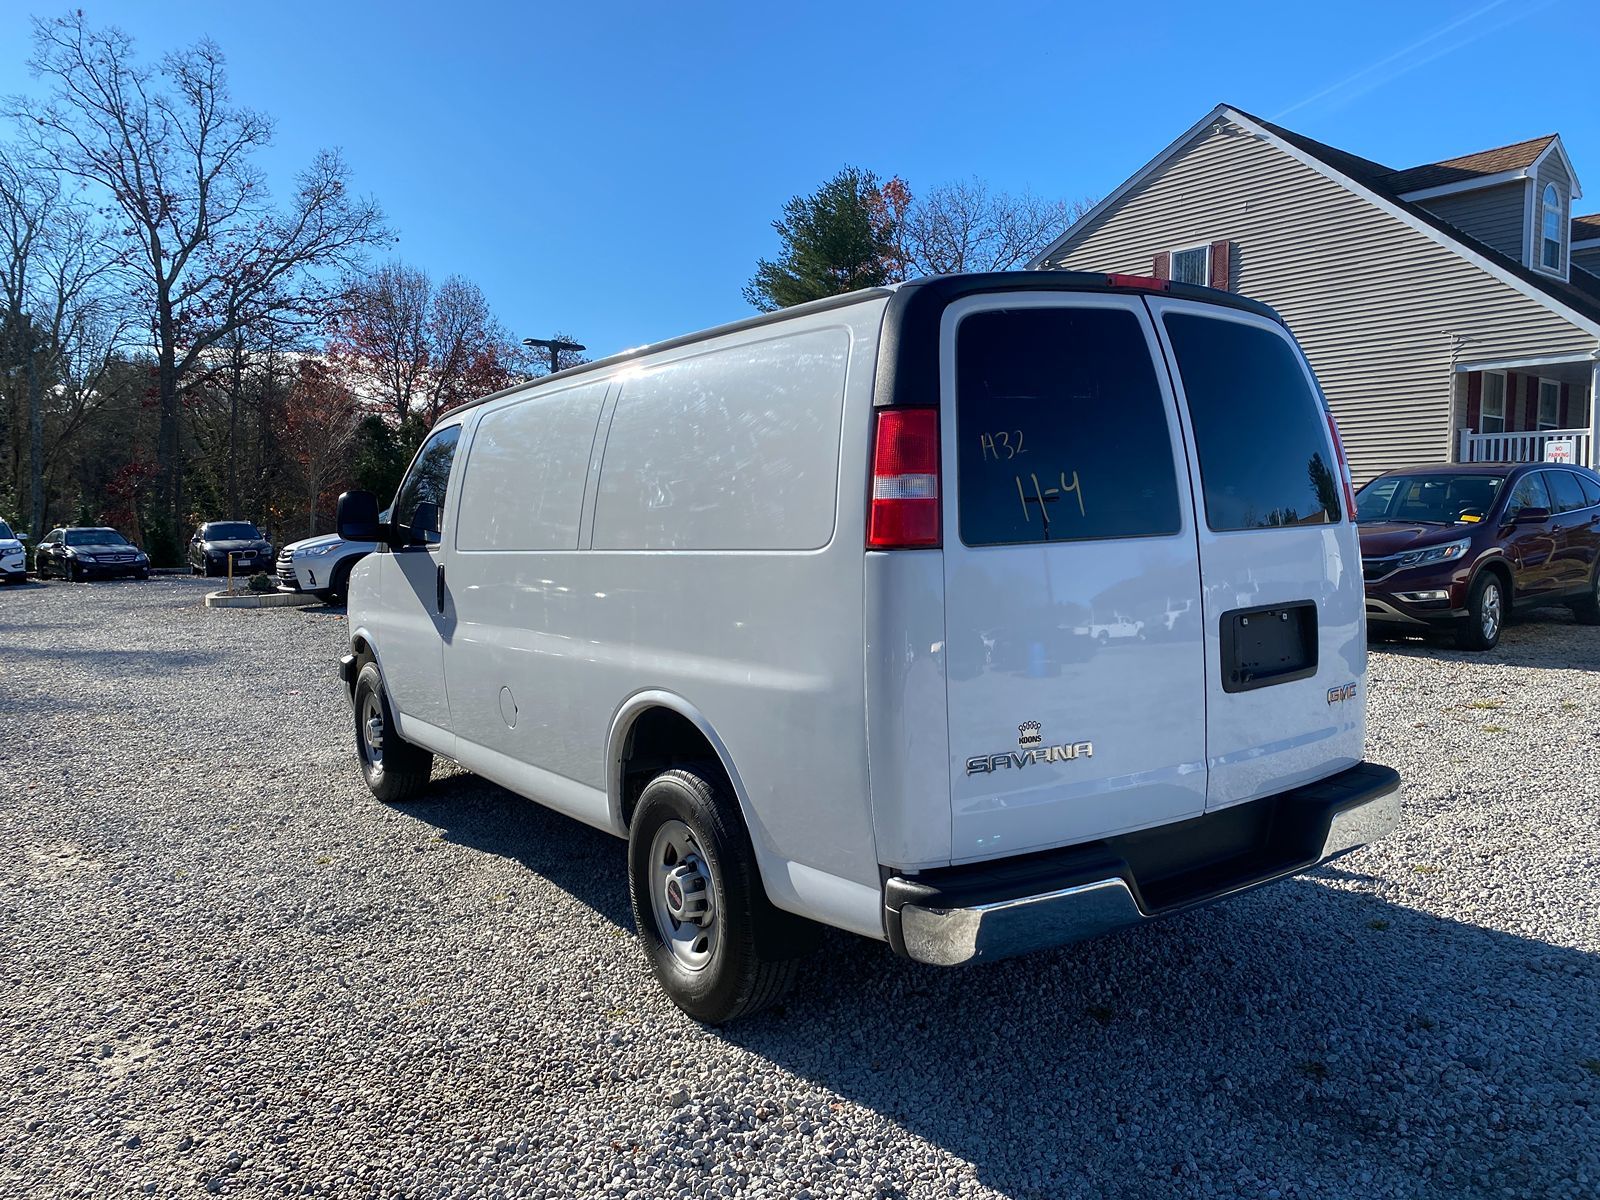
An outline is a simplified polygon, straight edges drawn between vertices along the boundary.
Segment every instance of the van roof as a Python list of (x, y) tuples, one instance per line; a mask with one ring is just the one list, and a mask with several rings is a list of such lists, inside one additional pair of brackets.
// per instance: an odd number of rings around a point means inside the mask
[(925, 277), (883, 287), (864, 289), (768, 312), (627, 350), (497, 391), (449, 410), (449, 415), (553, 382), (603, 370), (656, 353), (806, 315), (852, 306), (875, 299), (889, 298), (896, 326), (940, 311), (950, 301), (972, 295), (1002, 291), (1121, 292), (1153, 292), (1250, 311), (1282, 324), (1282, 318), (1271, 307), (1249, 298), (1203, 286), (1130, 275), (1055, 270), (969, 273)]

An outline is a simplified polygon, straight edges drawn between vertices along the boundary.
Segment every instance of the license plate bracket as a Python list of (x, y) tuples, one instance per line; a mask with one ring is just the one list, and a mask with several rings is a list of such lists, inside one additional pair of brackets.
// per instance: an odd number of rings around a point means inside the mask
[(1315, 601), (1306, 600), (1230, 611), (1222, 615), (1220, 628), (1222, 682), (1225, 693), (1237, 693), (1315, 676), (1318, 665), (1318, 645)]

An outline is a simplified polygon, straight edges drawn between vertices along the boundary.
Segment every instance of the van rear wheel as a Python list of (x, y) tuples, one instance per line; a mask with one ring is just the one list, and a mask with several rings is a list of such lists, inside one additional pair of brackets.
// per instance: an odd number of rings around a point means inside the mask
[(661, 772), (644, 788), (630, 826), (628, 854), (630, 895), (637, 930), (658, 981), (674, 1003), (697, 1020), (714, 1025), (761, 1010), (780, 999), (794, 982), (800, 956), (811, 948), (810, 923), (773, 908), (762, 887), (751, 844), (732, 797), (714, 769), (692, 767)]
[(366, 783), (375, 796), (385, 803), (401, 803), (416, 797), (430, 782), (433, 757), (431, 753), (404, 740), (395, 729), (392, 713), (384, 691), (381, 673), (375, 660), (365, 659), (358, 673), (353, 691), (353, 701), (356, 747)]

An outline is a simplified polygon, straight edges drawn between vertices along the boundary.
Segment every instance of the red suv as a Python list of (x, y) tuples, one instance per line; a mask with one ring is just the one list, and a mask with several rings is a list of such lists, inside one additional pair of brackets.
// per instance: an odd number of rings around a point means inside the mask
[(1369, 627), (1418, 632), (1430, 627), (1453, 628), (1462, 647), (1487, 650), (1496, 644), (1511, 608), (1567, 604), (1581, 624), (1600, 624), (1600, 474), (1586, 468), (1551, 464), (1460, 464), (1408, 468), (1376, 477), (1358, 492), (1357, 511)]

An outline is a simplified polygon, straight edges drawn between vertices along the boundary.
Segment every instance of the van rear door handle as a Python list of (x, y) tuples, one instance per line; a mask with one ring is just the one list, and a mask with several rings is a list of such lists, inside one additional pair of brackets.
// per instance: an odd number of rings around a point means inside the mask
[(436, 611), (440, 614), (444, 613), (445, 601), (445, 566), (441, 563), (437, 566), (436, 581)]

